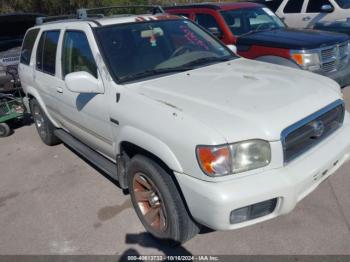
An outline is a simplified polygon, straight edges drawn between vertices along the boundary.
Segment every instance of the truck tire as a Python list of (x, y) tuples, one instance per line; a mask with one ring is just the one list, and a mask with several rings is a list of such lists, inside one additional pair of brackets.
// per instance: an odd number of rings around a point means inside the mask
[(8, 124), (4, 123), (0, 123), (0, 137), (6, 137), (10, 135), (11, 134), (11, 130)]
[(31, 99), (30, 102), (30, 106), (34, 122), (39, 135), (41, 139), (46, 145), (53, 146), (61, 143), (61, 142), (54, 134), (55, 128), (48, 118), (45, 113), (40, 106), (36, 99)]
[(161, 166), (151, 159), (141, 155), (137, 155), (131, 159), (128, 171), (128, 184), (132, 202), (138, 216), (147, 231), (157, 238), (165, 241), (172, 245), (178, 245), (192, 238), (198, 233), (200, 229), (190, 216), (187, 210), (179, 192), (170, 174), (165, 171)]

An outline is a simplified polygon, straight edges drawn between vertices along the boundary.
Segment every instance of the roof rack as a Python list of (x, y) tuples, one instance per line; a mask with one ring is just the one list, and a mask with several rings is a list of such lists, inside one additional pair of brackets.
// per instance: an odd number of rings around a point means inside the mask
[[(161, 6), (157, 5), (126, 5), (124, 6), (112, 6), (97, 8), (86, 8), (78, 9), (76, 13), (77, 14), (63, 15), (59, 16), (37, 17), (36, 20), (36, 24), (39, 25), (46, 23), (64, 20), (71, 19), (76, 19), (85, 20), (89, 18), (101, 18), (106, 17), (105, 13), (114, 9), (130, 9), (134, 10), (134, 13), (136, 13), (136, 9), (140, 8), (141, 9), (148, 9), (148, 11), (152, 14), (165, 13), (165, 12)], [(98, 13), (96, 12), (101, 12), (102, 10), (102, 13)]]
[(73, 15), (67, 15), (55, 16), (39, 17), (36, 18), (36, 25), (40, 25), (45, 23), (58, 21), (62, 20), (71, 19), (77, 18), (77, 15), (71, 14)]
[(77, 14), (79, 19), (85, 19), (91, 17), (103, 17), (106, 15), (103, 13), (96, 13), (100, 11), (105, 12), (111, 11), (114, 9), (129, 9), (134, 10), (134, 13), (136, 13), (136, 9), (148, 9), (148, 11), (152, 14), (165, 13), (165, 12), (161, 6), (157, 5), (127, 5), (123, 6), (112, 6), (97, 8), (83, 9), (79, 9), (77, 10)]

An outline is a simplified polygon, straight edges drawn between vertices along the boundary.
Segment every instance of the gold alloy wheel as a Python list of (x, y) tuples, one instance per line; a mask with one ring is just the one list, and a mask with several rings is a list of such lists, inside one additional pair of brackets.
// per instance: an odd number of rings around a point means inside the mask
[(144, 221), (157, 232), (164, 232), (167, 228), (167, 221), (164, 203), (158, 190), (154, 183), (143, 174), (141, 173), (136, 173), (133, 180), (133, 189), (135, 200), (144, 218)]

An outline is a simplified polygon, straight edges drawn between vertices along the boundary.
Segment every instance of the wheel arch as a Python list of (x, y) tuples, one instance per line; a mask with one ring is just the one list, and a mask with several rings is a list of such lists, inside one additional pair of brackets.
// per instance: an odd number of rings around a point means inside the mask
[[(190, 210), (188, 206), (187, 202), (180, 185), (173, 171), (175, 171), (170, 166), (159, 157), (153, 153), (131, 142), (123, 140), (120, 144), (120, 156), (122, 156), (122, 160), (118, 161), (118, 170), (119, 168), (118, 174), (119, 178), (118, 181), (120, 186), (124, 189), (128, 189), (127, 174), (128, 164), (133, 156), (137, 155), (141, 155), (151, 159), (155, 162), (169, 174), (175, 185), (177, 189), (184, 204), (186, 210), (191, 218), (194, 219)], [(119, 166), (123, 166), (122, 170)]]
[(140, 153), (148, 154), (155, 159), (160, 161), (166, 165), (169, 169), (182, 173), (183, 169), (179, 161), (173, 151), (169, 147), (169, 146), (159, 139), (152, 135), (142, 130), (129, 126), (124, 127), (118, 134), (117, 149), (116, 147), (117, 154), (123, 153), (123, 151), (128, 150), (131, 155), (136, 148)]
[(122, 188), (127, 189), (127, 181), (126, 183), (127, 175), (128, 164), (131, 158), (138, 154), (148, 157), (157, 163), (162, 167), (176, 180), (173, 171), (176, 171), (182, 173), (183, 169), (175, 155), (167, 145), (159, 139), (149, 134), (142, 130), (130, 126), (126, 126), (121, 129), (117, 136), (118, 138), (115, 144), (116, 147), (115, 150), (117, 153), (118, 179), (120, 184)]
[(41, 96), (37, 90), (35, 88), (29, 87), (27, 90), (26, 94), (29, 100), (33, 99), (37, 99), (36, 100), (39, 104), (42, 109), (51, 122), (55, 127), (59, 127), (58, 123), (55, 121), (48, 111), (46, 106)]

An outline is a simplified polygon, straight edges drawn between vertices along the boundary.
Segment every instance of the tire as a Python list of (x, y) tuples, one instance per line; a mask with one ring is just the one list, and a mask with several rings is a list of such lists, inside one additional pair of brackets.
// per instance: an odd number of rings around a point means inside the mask
[(54, 134), (55, 128), (42, 109), (36, 99), (31, 99), (30, 102), (30, 106), (34, 122), (39, 135), (41, 139), (45, 144), (49, 146), (53, 146), (61, 143), (61, 142)]
[(138, 216), (147, 231), (157, 238), (162, 240), (166, 240), (168, 244), (175, 245), (181, 244), (192, 238), (198, 233), (200, 229), (190, 216), (186, 209), (185, 205), (177, 188), (170, 174), (168, 173), (154, 161), (149, 158), (140, 155), (136, 155), (131, 161), (128, 170), (128, 184), (132, 202)]
[(11, 130), (8, 124), (4, 123), (0, 123), (0, 137), (7, 137), (11, 134)]

